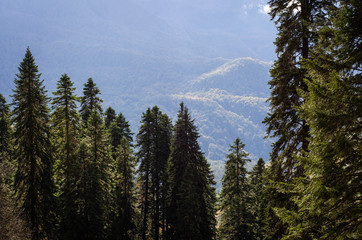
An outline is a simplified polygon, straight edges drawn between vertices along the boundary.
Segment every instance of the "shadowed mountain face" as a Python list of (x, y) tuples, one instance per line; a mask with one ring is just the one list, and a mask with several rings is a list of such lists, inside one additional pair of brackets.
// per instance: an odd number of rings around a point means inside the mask
[[(30, 47), (49, 92), (55, 90), (56, 82), (62, 73), (66, 72), (76, 84), (78, 96), (82, 91), (83, 85), (89, 77), (92, 77), (101, 90), (105, 108), (110, 106), (123, 113), (130, 120), (134, 133), (137, 130), (142, 112), (156, 104), (172, 118), (176, 118), (179, 102), (184, 101), (189, 108), (199, 127), (201, 147), (215, 169), (218, 180), (222, 174), (222, 163), (229, 145), (239, 136), (246, 145), (246, 149), (255, 161), (259, 157), (268, 158), (270, 141), (263, 140), (264, 128), (261, 123), (267, 111), (266, 99), (269, 95), (268, 83), (270, 63), (254, 60), (259, 58), (269, 62), (274, 58), (272, 42), (275, 37), (275, 30), (267, 15), (261, 13), (260, 9), (266, 1), (246, 0), (121, 0), (66, 0), (60, 1), (38, 0), (2, 0), (0, 6), (0, 91), (5, 95), (12, 94), (13, 82), (18, 66), (24, 55), (26, 47)], [(239, 58), (245, 55), (252, 58)]]

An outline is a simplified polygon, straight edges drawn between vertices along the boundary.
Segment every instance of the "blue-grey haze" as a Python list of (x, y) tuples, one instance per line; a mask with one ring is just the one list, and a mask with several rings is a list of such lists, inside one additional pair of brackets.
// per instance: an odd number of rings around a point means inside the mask
[(246, 149), (255, 161), (259, 156), (267, 160), (271, 141), (263, 139), (265, 129), (261, 122), (267, 112), (267, 105), (265, 101), (269, 95), (268, 83), (271, 61), (275, 58), (273, 42), (275, 37), (275, 28), (268, 15), (263, 13), (266, 0), (86, 0), (0, 0), (0, 92), (7, 96), (12, 93), (13, 81), (18, 66), (24, 55), (26, 47), (30, 47), (49, 92), (54, 91), (56, 83), (62, 73), (66, 72), (75, 83), (79, 96), (88, 77), (92, 77), (101, 90), (105, 108), (111, 106), (125, 115), (130, 121), (133, 131), (137, 131), (142, 112), (149, 106), (158, 105), (161, 110), (175, 119), (180, 101), (184, 101), (195, 118), (201, 134), (200, 142), (203, 150), (214, 168), (218, 180), (222, 177), (223, 161), (229, 145), (239, 136), (246, 145)]

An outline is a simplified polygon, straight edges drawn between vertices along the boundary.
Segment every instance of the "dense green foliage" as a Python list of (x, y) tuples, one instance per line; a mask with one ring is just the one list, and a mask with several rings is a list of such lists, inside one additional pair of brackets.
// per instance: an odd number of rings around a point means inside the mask
[(55, 152), (56, 160), (56, 177), (58, 181), (58, 188), (60, 204), (59, 208), (60, 212), (60, 231), (63, 239), (74, 239), (73, 236), (74, 232), (70, 230), (76, 225), (76, 214), (77, 210), (75, 194), (76, 191), (75, 186), (77, 179), (78, 170), (76, 164), (76, 159), (75, 152), (79, 143), (78, 137), (79, 135), (80, 127), (79, 123), (80, 119), (77, 109), (77, 104), (76, 97), (74, 94), (75, 89), (69, 77), (65, 74), (63, 74), (57, 84), (57, 91), (53, 93), (55, 97), (53, 98), (52, 105), (54, 110), (52, 114), (52, 126), (54, 142), (56, 148)]
[(100, 91), (99, 89), (94, 82), (92, 78), (89, 78), (87, 82), (87, 83), (84, 84), (83, 92), (83, 96), (81, 98), (81, 104), (80, 113), (83, 120), (86, 125), (88, 120), (88, 119), (90, 115), (91, 115), (93, 111), (97, 111), (98, 113), (102, 113), (102, 108), (101, 104), (103, 100), (99, 98)]
[[(215, 235), (215, 207), (216, 199), (213, 176), (210, 167), (202, 153), (197, 142), (198, 134), (186, 108), (182, 107), (175, 130), (173, 143), (174, 155), (171, 154), (171, 142), (173, 131), (170, 118), (159, 110), (157, 106), (147, 109), (142, 118), (142, 123), (137, 138), (137, 151), (134, 155), (130, 125), (121, 112), (117, 116), (115, 110), (108, 108), (103, 118), (99, 90), (90, 78), (86, 84), (81, 99), (79, 115), (73, 82), (67, 74), (63, 74), (57, 84), (57, 88), (52, 99), (48, 98), (30, 50), (28, 48), (25, 57), (19, 68), (13, 100), (12, 117), (14, 132), (11, 128), (9, 115), (10, 109), (1, 95), (1, 172), (1, 222), (6, 217), (14, 221), (11, 230), (9, 224), (5, 223), (1, 237), (43, 239), (183, 239), (182, 224), (176, 223), (172, 208), (177, 207), (182, 219), (195, 216), (194, 222), (188, 222), (189, 230), (195, 227), (195, 232), (187, 233), (186, 239), (213, 239)], [(175, 176), (179, 171), (174, 167), (176, 158), (182, 161), (185, 168), (181, 177), (176, 180)], [(185, 156), (176, 156), (184, 146), (181, 139), (188, 135), (186, 145), (191, 148)], [(12, 191), (16, 192), (17, 202), (12, 200)], [(188, 196), (188, 190), (191, 186), (193, 195)], [(47, 108), (50, 101), (52, 105), (52, 112)], [(15, 215), (8, 217), (11, 210)], [(192, 208), (187, 208), (190, 202)]]
[(90, 178), (86, 183), (88, 187), (85, 191), (87, 191), (86, 195), (88, 196), (85, 215), (87, 228), (88, 228), (86, 239), (107, 239), (109, 227), (109, 220), (111, 212), (111, 207), (112, 198), (111, 191), (113, 178), (113, 174), (111, 164), (113, 164), (113, 160), (111, 156), (109, 140), (103, 121), (99, 113), (95, 109), (89, 117), (87, 127), (85, 140), (88, 145), (89, 161), (90, 167), (88, 171)]
[(201, 239), (206, 240), (215, 238), (215, 203), (216, 199), (215, 194), (215, 190), (212, 186), (214, 183), (213, 176), (210, 171), (210, 167), (202, 153), (197, 140), (199, 136), (193, 120), (191, 118), (187, 108), (181, 103), (177, 121), (175, 125), (175, 131), (172, 142), (169, 163), (169, 169), (170, 199), (168, 215), (167, 215), (169, 227), (168, 234), (169, 239)]
[(251, 203), (252, 201), (251, 210), (253, 219), (253, 223), (252, 225), (254, 237), (256, 240), (260, 240), (265, 238), (266, 233), (264, 229), (266, 218), (265, 220), (266, 214), (266, 202), (264, 194), (265, 188), (264, 190), (265, 182), (265, 163), (261, 157), (255, 165), (250, 173), (251, 194)]
[(15, 81), (15, 88), (13, 98), (13, 109), (12, 118), (14, 126), (14, 156), (17, 162), (17, 168), (15, 176), (15, 189), (17, 197), (17, 201), (23, 212), (32, 232), (32, 239), (35, 240), (47, 238), (51, 238), (54, 234), (55, 222), (55, 212), (56, 204), (54, 195), (55, 189), (53, 182), (53, 167), (54, 159), (53, 148), (50, 138), (50, 125), (49, 110), (47, 106), (49, 100), (47, 96), (36, 65), (33, 57), (28, 47), (24, 58), (19, 67), (19, 72)]
[(116, 112), (112, 107), (108, 107), (105, 112), (104, 115), (105, 113), (105, 125), (106, 129), (110, 129), (109, 128), (112, 122), (114, 122), (116, 119)]
[[(267, 171), (269, 181), (266, 188), (265, 196), (268, 202), (268, 215), (265, 231), (271, 239), (361, 239), (361, 160), (361, 81), (361, 39), (362, 33), (361, 20), (362, 6), (361, 1), (270, 1), (272, 9), (272, 18), (277, 17), (279, 36), (276, 41), (278, 57), (271, 72), (273, 79), (270, 83), (272, 87), (271, 114), (264, 120), (268, 125), (268, 133), (277, 138), (271, 157), (271, 167)], [(296, 51), (289, 51), (298, 37), (309, 41), (304, 51), (303, 44), (297, 44)], [(288, 67), (284, 63), (291, 63), (294, 67), (298, 66), (302, 74), (299, 78), (293, 76), (299, 70)], [(300, 28), (290, 25), (293, 19), (298, 19), (300, 16)], [(290, 74), (284, 73), (290, 70)]]
[(221, 239), (238, 239), (242, 240), (253, 239), (251, 211), (251, 197), (250, 192), (251, 190), (247, 178), (247, 171), (245, 166), (248, 161), (251, 161), (247, 158), (248, 154), (243, 149), (245, 145), (237, 138), (229, 150), (230, 154), (227, 156), (227, 160), (225, 166), (225, 173), (222, 182), (222, 189), (220, 195), (220, 201), (221, 221), (219, 230)]
[(134, 178), (135, 167), (136, 161), (131, 148), (130, 144), (126, 138), (122, 138), (116, 152), (117, 157), (115, 160), (116, 171), (115, 172), (115, 190), (116, 204), (115, 219), (112, 226), (112, 239), (118, 239), (131, 240), (136, 238), (137, 234), (137, 222), (138, 218), (136, 210), (136, 200)]
[(320, 29), (319, 42), (312, 54), (311, 59), (305, 62), (310, 78), (307, 82), (309, 92), (303, 92), (303, 96), (306, 100), (302, 108), (304, 119), (309, 123), (311, 136), (308, 156), (302, 160), (302, 165), (305, 169), (305, 178), (295, 183), (295, 188), (299, 195), (294, 202), (300, 207), (301, 211), (296, 218), (293, 213), (283, 212), (286, 220), (293, 223), (290, 228), (291, 236), (298, 236), (303, 232), (307, 232), (312, 238), (325, 239), (360, 239), (362, 235), (362, 220), (361, 194), (362, 140), (361, 135), (362, 125), (361, 121), (362, 113), (362, 77), (361, 73), (362, 55), (362, 28), (361, 23), (362, 5), (360, 1), (341, 1), (339, 8), (331, 8), (328, 13), (332, 18), (329, 24)]
[(153, 239), (159, 239), (165, 235), (167, 191), (167, 162), (170, 152), (172, 126), (170, 120), (166, 114), (163, 114), (156, 106), (151, 109), (149, 107), (143, 115), (139, 132), (137, 136), (137, 145), (139, 148), (137, 155), (140, 165), (139, 170), (139, 179), (140, 193), (142, 201), (140, 206), (143, 213), (142, 239), (150, 238)]

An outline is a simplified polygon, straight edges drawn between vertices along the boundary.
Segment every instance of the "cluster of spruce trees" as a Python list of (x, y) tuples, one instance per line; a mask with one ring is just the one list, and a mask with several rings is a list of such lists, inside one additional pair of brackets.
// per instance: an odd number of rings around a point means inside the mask
[[(139, 130), (134, 143), (129, 123), (121, 113), (117, 114), (111, 106), (103, 113), (100, 91), (90, 77), (84, 86), (82, 97), (76, 97), (72, 80), (64, 73), (57, 83), (57, 89), (51, 98), (47, 96), (32, 54), (28, 48), (15, 79), (15, 86), (11, 111), (4, 98), (0, 93), (0, 111), (1, 115), (0, 132), (0, 171), (1, 175), (0, 218), (1, 228), (0, 239), (24, 239), (43, 240), (62, 239), (66, 240), (77, 239), (91, 240), (114, 239), (186, 239), (204, 240), (214, 239), (218, 236), (222, 239), (260, 239), (262, 222), (263, 202), (261, 197), (263, 185), (262, 178), (264, 163), (261, 158), (249, 177), (244, 164), (249, 161), (239, 138), (231, 147), (228, 157), (218, 211), (214, 177), (209, 164), (200, 149), (198, 142), (199, 134), (187, 108), (182, 103), (174, 127), (169, 117), (160, 111), (158, 107), (149, 108), (143, 113)], [(217, 230), (217, 217), (221, 219)]]
[[(11, 170), (3, 168), (1, 179), (2, 198), (13, 190), (16, 202), (11, 209), (17, 209), (23, 220), (19, 224), (24, 240), (27, 236), (34, 240), (43, 239), (211, 239), (215, 237), (215, 211), (216, 197), (211, 170), (199, 147), (197, 130), (187, 108), (182, 103), (176, 124), (172, 126), (170, 119), (155, 106), (143, 113), (141, 124), (134, 146), (130, 127), (124, 116), (110, 107), (103, 113), (99, 89), (90, 77), (84, 86), (83, 96), (79, 98), (75, 97), (73, 83), (66, 74), (62, 75), (57, 84), (57, 88), (51, 99), (47, 95), (29, 47), (16, 75), (11, 114), (5, 99), (1, 95), (1, 145), (1, 166), (12, 166)], [(3, 238), (11, 237), (6, 235), (11, 230), (13, 223), (4, 222)], [(78, 112), (78, 100), (81, 106)]]
[(278, 35), (275, 43), (278, 57), (271, 71), (271, 96), (269, 100), (271, 111), (265, 120), (268, 134), (276, 139), (271, 155), (270, 166), (267, 170), (267, 180), (264, 195), (268, 204), (265, 230), (268, 234), (266, 239), (362, 239), (362, 91), (362, 0), (295, 0), (291, 1), (279, 0), (270, 0), (271, 14), (277, 25)]

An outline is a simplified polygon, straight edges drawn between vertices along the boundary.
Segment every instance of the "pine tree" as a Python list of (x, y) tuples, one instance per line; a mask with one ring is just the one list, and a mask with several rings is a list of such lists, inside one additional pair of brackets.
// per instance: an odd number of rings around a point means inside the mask
[(282, 212), (286, 220), (292, 222), (289, 230), (290, 239), (294, 239), (307, 231), (315, 239), (358, 239), (362, 238), (361, 199), (362, 140), (361, 136), (362, 122), (362, 73), (362, 46), (361, 42), (362, 30), (362, 1), (340, 1), (337, 8), (332, 8), (328, 14), (332, 22), (319, 30), (319, 42), (312, 54), (311, 59), (305, 63), (311, 80), (306, 81), (309, 91), (302, 94), (306, 101), (302, 108), (304, 118), (311, 128), (309, 155), (301, 159), (302, 166), (306, 169), (304, 178), (299, 181), (295, 190), (299, 192), (300, 197), (293, 199), (300, 208), (300, 212)]
[(48, 99), (37, 68), (33, 57), (28, 47), (24, 58), (19, 67), (19, 72), (15, 81), (15, 88), (13, 98), (13, 122), (15, 130), (14, 134), (15, 142), (15, 155), (17, 162), (17, 170), (15, 176), (15, 189), (17, 196), (18, 204), (20, 205), (32, 232), (32, 240), (45, 239), (50, 239), (53, 237), (54, 223), (55, 218), (54, 213), (55, 202), (54, 195), (54, 186), (52, 178), (53, 152), (53, 148), (50, 139), (50, 130), (49, 111), (47, 107)]
[(111, 193), (112, 187), (112, 181), (111, 183), (113, 173), (111, 168), (112, 164), (112, 160), (109, 142), (105, 127), (101, 117), (97, 110), (94, 110), (89, 117), (86, 133), (86, 140), (89, 149), (90, 167), (88, 174), (89, 180), (87, 183), (86, 195), (88, 199), (85, 199), (87, 212), (86, 211), (87, 227), (87, 238), (82, 239), (107, 239), (110, 226), (110, 214), (112, 211), (111, 207), (113, 201)]
[(252, 230), (252, 219), (250, 209), (250, 187), (247, 178), (247, 171), (245, 167), (246, 163), (251, 160), (247, 158), (248, 154), (244, 150), (244, 145), (238, 137), (234, 142), (234, 145), (231, 145), (225, 166), (225, 173), (222, 179), (222, 189), (220, 195), (220, 208), (221, 214), (220, 233), (221, 239), (233, 239), (244, 240), (254, 239), (254, 235)]
[(168, 234), (168, 239), (204, 239), (214, 239), (215, 235), (215, 189), (211, 186), (213, 179), (210, 167), (207, 162), (201, 151), (197, 140), (199, 136), (196, 129), (194, 122), (191, 118), (187, 108), (181, 103), (177, 121), (175, 127), (175, 131), (171, 147), (171, 152), (169, 160), (169, 172), (170, 192), (169, 209), (167, 218), (169, 227)]
[(115, 191), (116, 199), (116, 210), (117, 208), (116, 217), (113, 224), (112, 240), (113, 239), (131, 240), (136, 238), (137, 217), (136, 213), (135, 204), (136, 200), (135, 195), (134, 176), (135, 170), (134, 170), (136, 161), (134, 156), (129, 142), (126, 138), (122, 138), (119, 146), (117, 149), (116, 170), (116, 187)]
[[(293, 1), (285, 0), (270, 0), (269, 3), (271, 10), (270, 14), (277, 26), (278, 32), (278, 36), (275, 42), (276, 48), (277, 58), (271, 70), (272, 79), (269, 83), (271, 87), (271, 96), (268, 100), (271, 106), (271, 113), (265, 118), (264, 122), (267, 126), (267, 132), (271, 137), (276, 138), (271, 155), (270, 184), (268, 188), (269, 194), (269, 202), (271, 209), (278, 208), (294, 209), (295, 205), (289, 201), (293, 193), (284, 190), (286, 184), (292, 184), (293, 179), (302, 176), (303, 170), (298, 162), (297, 156), (305, 154), (308, 150), (309, 127), (305, 120), (300, 118), (298, 109), (304, 102), (304, 98), (300, 95), (300, 91), (308, 91), (308, 88), (304, 81), (307, 77), (306, 70), (301, 63), (310, 56), (310, 51), (316, 43), (317, 37), (314, 30), (321, 26), (324, 22), (326, 7), (330, 5), (333, 1), (320, 0), (297, 0)], [(269, 224), (270, 228), (269, 237), (272, 239), (280, 239), (286, 230), (286, 224), (282, 224), (276, 215), (271, 211), (273, 221)]]
[(104, 101), (97, 96), (101, 93), (99, 89), (94, 82), (92, 78), (89, 78), (86, 84), (84, 84), (83, 93), (83, 97), (81, 97), (81, 108), (80, 110), (81, 116), (85, 124), (87, 123), (89, 117), (93, 111), (96, 111), (101, 114), (102, 110), (101, 103)]
[(110, 238), (111, 224), (111, 218), (110, 214), (114, 212), (113, 206), (114, 202), (112, 194), (112, 181), (113, 177), (112, 170), (112, 161), (109, 148), (108, 137), (102, 119), (95, 110), (89, 117), (84, 139), (79, 144), (74, 154), (75, 160), (73, 165), (74, 171), (74, 180), (69, 187), (71, 198), (74, 201), (66, 207), (66, 211), (74, 211), (65, 216), (72, 216), (74, 219), (69, 219), (70, 223), (64, 223), (61, 230), (65, 230), (61, 236), (64, 239), (101, 240)]
[(150, 108), (143, 114), (141, 127), (138, 135), (137, 136), (137, 145), (140, 149), (137, 156), (140, 163), (139, 172), (140, 176), (139, 183), (141, 186), (142, 209), (143, 217), (142, 238), (145, 239), (152, 236), (152, 239), (160, 239), (160, 228), (162, 230), (161, 234), (164, 234), (165, 228), (165, 210), (167, 191), (167, 176), (166, 178), (167, 160), (170, 152), (171, 124), (170, 120), (166, 114), (163, 114), (156, 106), (151, 109)]
[(67, 75), (63, 73), (57, 84), (57, 91), (53, 92), (54, 96), (52, 103), (54, 111), (52, 115), (52, 129), (56, 145), (57, 169), (57, 178), (59, 180), (60, 210), (60, 214), (61, 218), (60, 223), (60, 232), (63, 239), (71, 239), (74, 233), (69, 231), (75, 224), (77, 207), (75, 204), (76, 201), (74, 192), (76, 191), (75, 186), (77, 179), (78, 170), (76, 161), (75, 152), (79, 143), (78, 137), (80, 129), (79, 122), (80, 118), (77, 109), (77, 99), (74, 94), (75, 88), (73, 87), (73, 83)]
[(160, 231), (163, 235), (165, 232), (165, 213), (166, 209), (167, 185), (167, 162), (170, 154), (170, 150), (172, 129), (172, 125), (170, 120), (167, 115), (162, 113), (157, 106), (152, 108), (153, 126), (153, 143), (151, 171), (151, 176), (152, 186), (151, 190), (152, 198), (152, 213), (153, 239), (156, 240), (160, 239)]
[(109, 129), (110, 124), (116, 120), (116, 114), (115, 110), (111, 107), (108, 107), (105, 112), (105, 125), (106, 129)]
[(264, 176), (265, 164), (262, 158), (260, 158), (255, 165), (250, 173), (250, 181), (252, 196), (251, 200), (252, 204), (251, 207), (254, 221), (253, 226), (254, 235), (256, 240), (260, 240), (264, 239), (264, 226), (266, 210), (266, 203), (264, 195), (264, 183), (265, 185)]
[[(92, 197), (92, 189), (90, 184), (92, 181), (92, 176), (91, 172), (95, 167), (91, 160), (91, 154), (90, 156), (89, 146), (85, 140), (80, 142), (80, 143), (75, 153), (76, 160), (74, 164), (78, 164), (74, 167), (78, 170), (78, 176), (74, 184), (73, 191), (69, 194), (73, 194), (74, 202), (77, 210), (74, 213), (72, 222), (77, 224), (70, 225), (66, 226), (69, 227), (64, 235), (65, 240), (68, 236), (70, 240), (71, 239), (95, 239), (90, 235), (91, 231), (89, 228), (93, 226), (90, 222), (90, 215), (91, 215), (89, 206), (93, 200)], [(66, 233), (70, 233), (73, 235), (70, 236)]]
[[(129, 142), (130, 144), (133, 140), (132, 135), (134, 134), (131, 132), (129, 123), (125, 118), (122, 113), (119, 113), (119, 115), (115, 117), (115, 119), (111, 122), (109, 126), (108, 131), (110, 135), (110, 140), (112, 147), (112, 152), (115, 153), (117, 148), (121, 142), (121, 138), (126, 138)], [(114, 158), (116, 158), (115, 155)]]
[(138, 171), (139, 177), (140, 192), (141, 198), (140, 207), (142, 215), (142, 219), (141, 234), (142, 240), (148, 239), (147, 235), (148, 231), (148, 222), (150, 206), (150, 189), (151, 167), (152, 145), (152, 138), (151, 133), (152, 125), (152, 117), (150, 108), (148, 108), (147, 111), (143, 114), (141, 122), (142, 124), (137, 135), (137, 146), (139, 150), (136, 155), (139, 163), (139, 167)]

